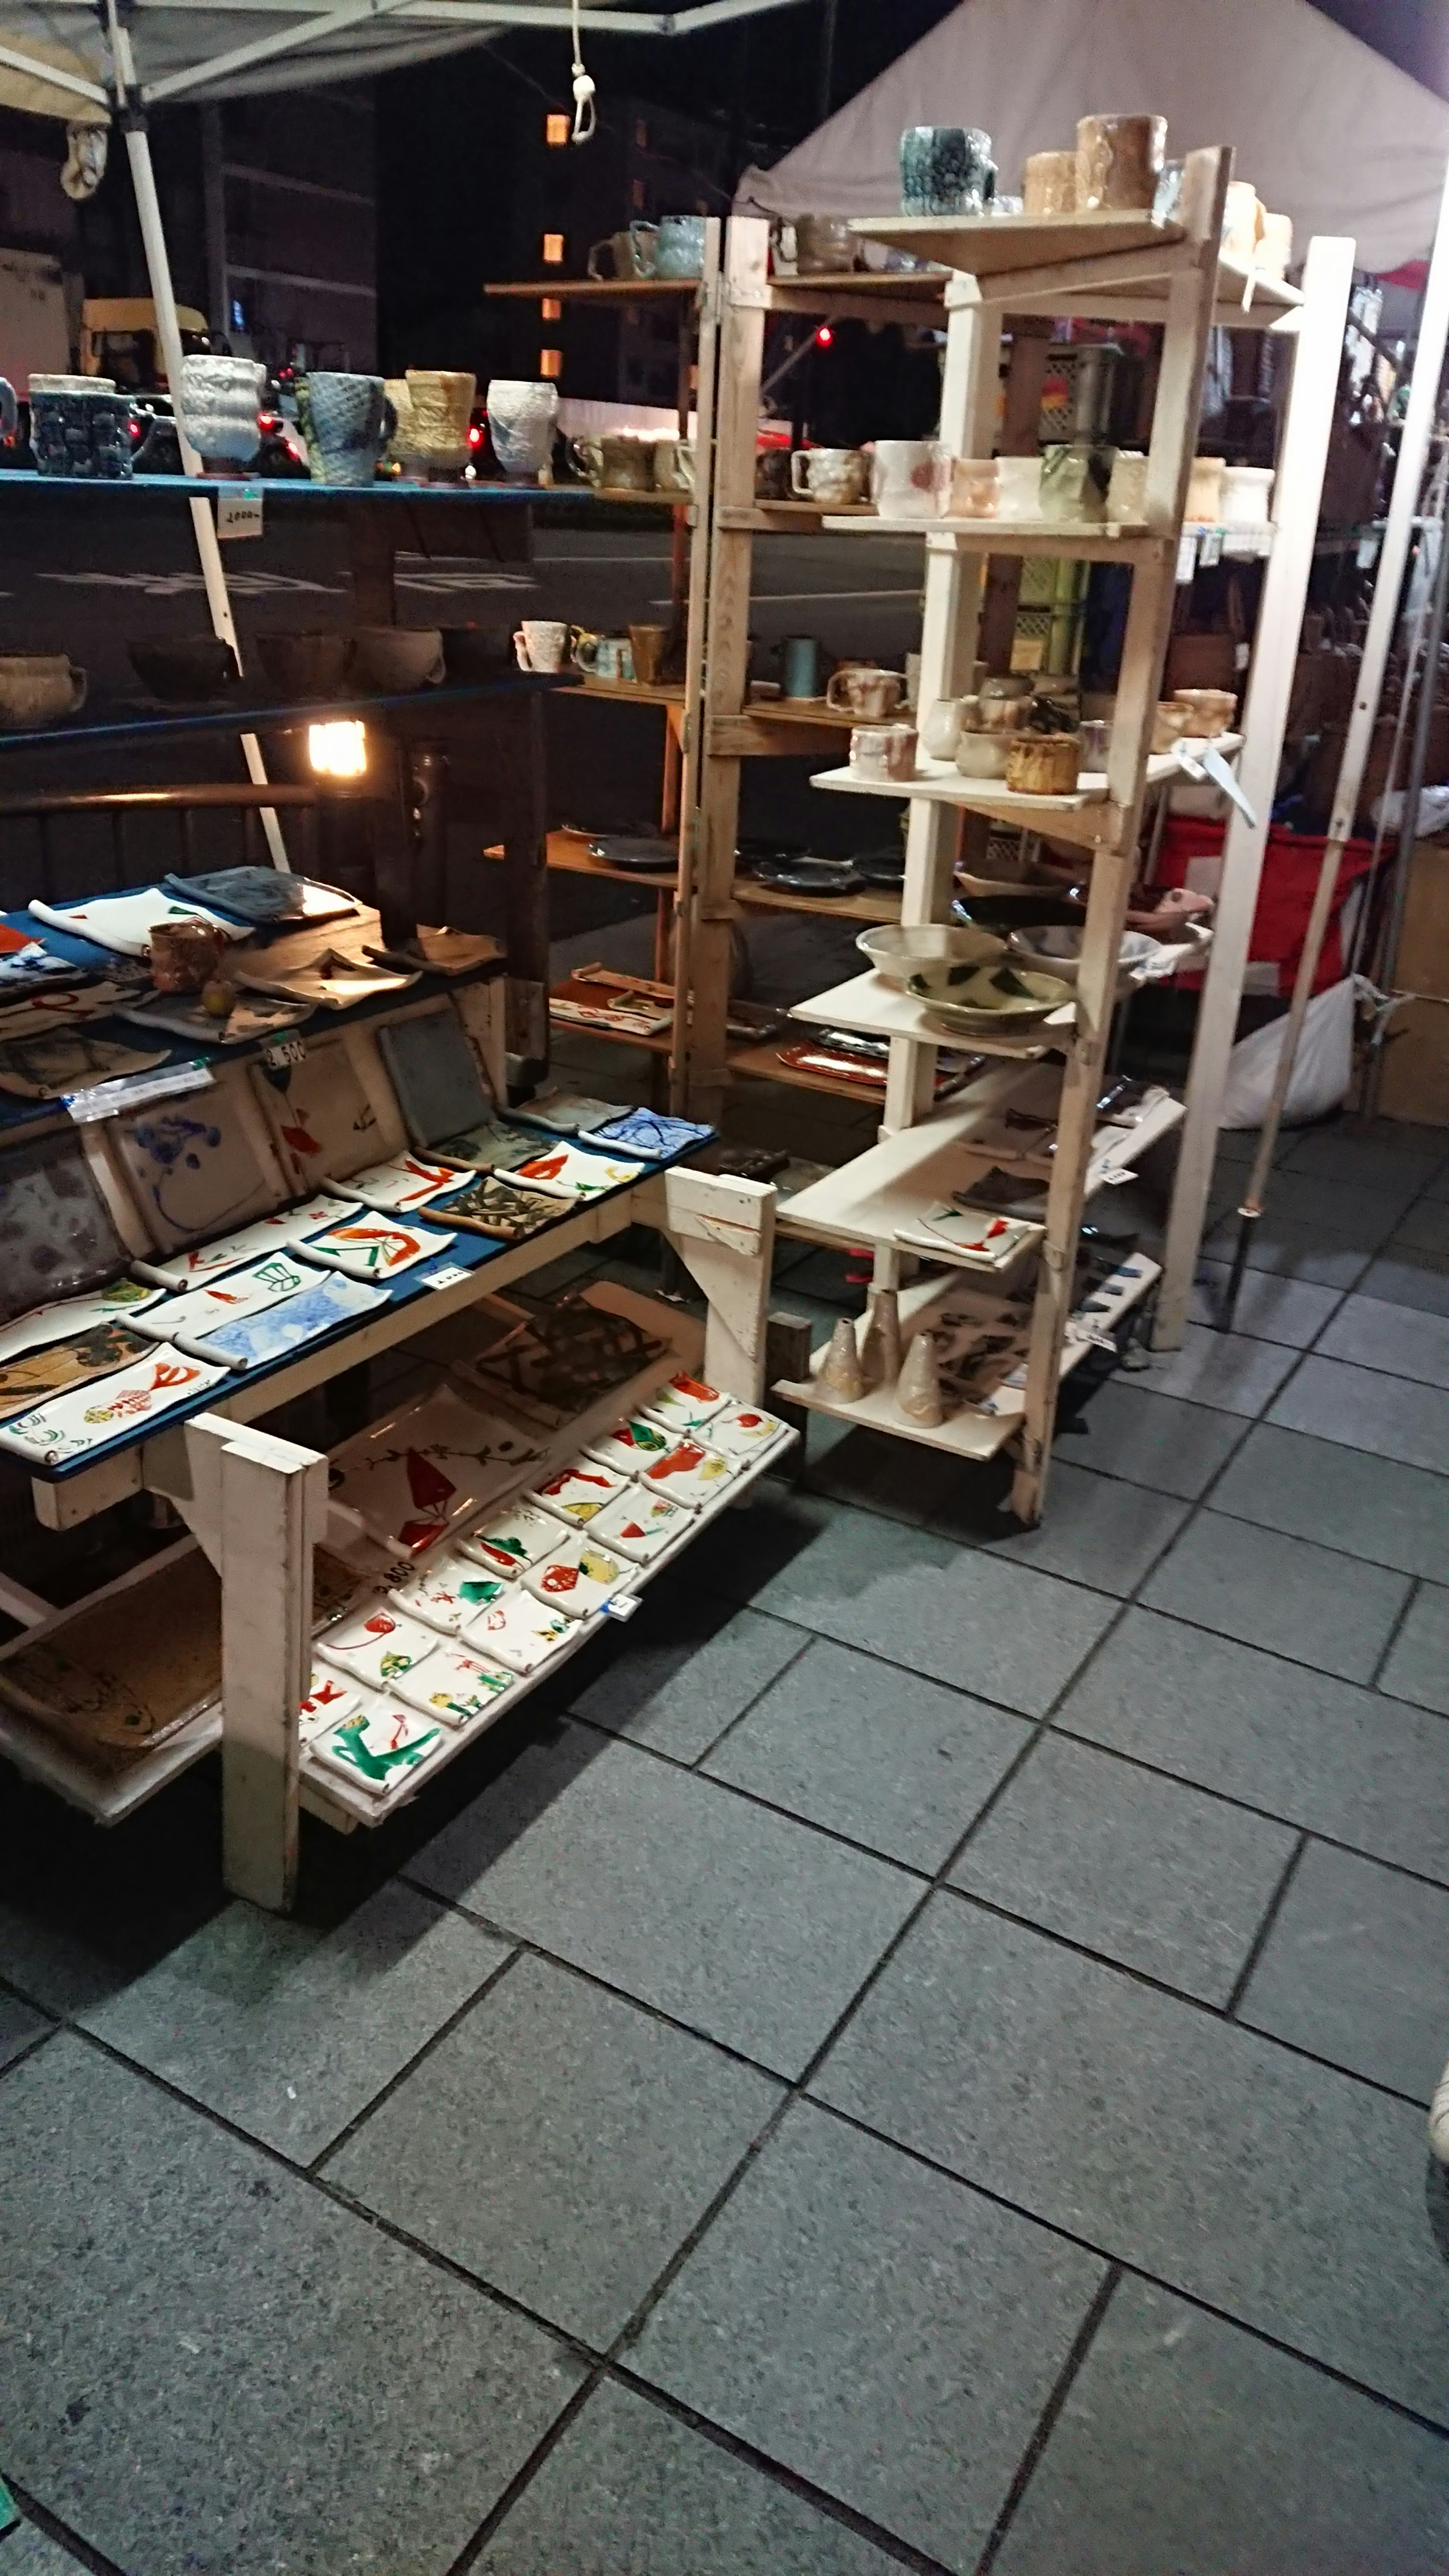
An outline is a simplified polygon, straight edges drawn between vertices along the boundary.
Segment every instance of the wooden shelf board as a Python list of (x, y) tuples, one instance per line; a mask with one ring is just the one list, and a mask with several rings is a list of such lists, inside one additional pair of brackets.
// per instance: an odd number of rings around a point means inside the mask
[(787, 729), (802, 725), (815, 729), (823, 728), (848, 734), (861, 719), (830, 707), (824, 697), (808, 699), (785, 699), (747, 702), (739, 713), (750, 721)]
[(899, 925), (901, 912), (901, 894), (882, 888), (838, 897), (803, 895), (765, 886), (752, 879), (736, 875), (733, 891), (735, 901), (745, 910), (796, 912), (868, 926)]
[(600, 679), (584, 673), (582, 689), (576, 695), (583, 701), (601, 700), (664, 707), (684, 706), (685, 690), (682, 683), (651, 683)]
[(837, 1027), (892, 1039), (907, 1039), (922, 1045), (970, 1053), (1034, 1060), (1049, 1051), (1070, 1051), (1074, 1041), (1075, 1004), (1064, 1006), (1061, 1013), (1014, 1039), (971, 1036), (930, 1027), (921, 1001), (890, 984), (872, 968), (825, 992), (791, 1006), (790, 1016), (813, 1026)]
[(701, 280), (647, 278), (598, 280), (551, 276), (534, 281), (484, 282), (484, 297), (524, 300), (544, 298), (611, 303), (698, 297)]
[(1156, 222), (1149, 213), (1105, 210), (1045, 218), (1023, 215), (1003, 217), (940, 217), (901, 215), (854, 219), (850, 228), (858, 235), (981, 279), (1125, 252), (1164, 253), (1185, 242), (1182, 226)]
[(877, 520), (874, 505), (864, 502), (844, 507), (793, 499), (789, 500), (758, 500), (753, 505), (723, 504), (717, 510), (717, 525), (731, 533), (814, 533), (822, 528), (868, 524)]
[(1138, 561), (1158, 550), (1176, 550), (1178, 535), (1155, 532), (1144, 522), (1086, 522), (1044, 519), (888, 517), (875, 513), (863, 519), (834, 513), (823, 521), (827, 532), (921, 538), (934, 546), (991, 554)]
[[(816, 774), (810, 784), (827, 791), (920, 800), (951, 805), (1037, 830), (1053, 838), (1097, 845), (1109, 837), (1115, 810), (1108, 802), (1106, 773), (1082, 772), (1076, 791), (1063, 796), (1038, 796), (1012, 793), (999, 781), (967, 779), (952, 762), (922, 759), (914, 779), (886, 782), (862, 778), (848, 766)], [(1178, 773), (1178, 763), (1174, 754), (1153, 754), (1146, 764), (1146, 785), (1160, 785)], [(1212, 747), (1225, 757), (1241, 749), (1242, 735), (1226, 734), (1213, 738)]]
[[(1296, 317), (1303, 304), (1302, 292), (1283, 279), (1223, 257), (1219, 260), (1214, 321), (1221, 328), (1266, 330), (1281, 326), (1288, 317)], [(1040, 298), (1013, 294), (1012, 310), (1026, 313), (1073, 314), (1096, 319), (1162, 320), (1166, 301), (1167, 279), (1144, 278), (1127, 287), (1059, 288)], [(1244, 295), (1251, 279), (1251, 297), (1245, 306)]]
[(949, 274), (945, 268), (896, 271), (863, 269), (801, 276), (775, 275), (766, 289), (766, 309), (781, 312), (839, 309), (843, 298), (863, 299), (870, 308), (894, 303), (928, 310), (941, 306)]

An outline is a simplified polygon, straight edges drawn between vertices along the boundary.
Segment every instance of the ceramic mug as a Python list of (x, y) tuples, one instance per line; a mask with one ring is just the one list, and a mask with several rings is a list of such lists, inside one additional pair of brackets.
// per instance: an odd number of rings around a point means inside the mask
[(994, 194), (996, 175), (990, 135), (980, 128), (922, 125), (905, 128), (900, 139), (900, 168), (903, 212), (921, 216), (982, 215)]
[(1152, 211), (1163, 169), (1167, 122), (1161, 115), (1088, 115), (1077, 122), (1076, 201), (1077, 211)]
[(576, 632), (566, 622), (545, 620), (524, 620), (513, 638), (515, 655), (520, 669), (537, 673), (559, 673)]
[(777, 445), (760, 448), (756, 453), (754, 484), (756, 498), (762, 500), (782, 500), (790, 498), (792, 459), (791, 453), (786, 447)]
[(23, 730), (78, 712), (86, 697), (88, 676), (63, 654), (0, 655), (0, 727)]
[(250, 359), (203, 354), (183, 356), (180, 408), (185, 431), (208, 471), (226, 474), (250, 464), (258, 453), (261, 436), (258, 417), (265, 395), (267, 376), (265, 365)]
[(617, 433), (571, 439), (567, 444), (570, 460), (593, 488), (638, 491), (654, 488), (654, 450), (650, 441)]
[(364, 374), (318, 371), (302, 376), (297, 385), (298, 418), (313, 479), (331, 486), (363, 487), (372, 484), (379, 460), (396, 427), (396, 416), (380, 378)]
[(129, 480), (152, 446), (154, 423), (138, 446), (134, 433), (143, 417), (137, 406), (108, 379), (41, 374), (29, 378), (30, 441), (36, 469), (41, 476), (101, 480)]
[(779, 245), (781, 256), (797, 276), (846, 274), (856, 267), (857, 245), (848, 218), (822, 215), (805, 215), (783, 221), (780, 227)]
[(457, 472), (469, 463), (472, 453), (469, 433), (476, 392), (476, 376), (460, 371), (409, 369), (402, 380), (389, 380), (388, 389), (398, 419), (392, 442), (393, 452), (405, 463), (440, 472)]
[(998, 515), (1011, 518), (1035, 518), (1040, 512), (1041, 459), (1039, 453), (1027, 456), (1003, 456), (997, 459)]
[(548, 380), (493, 379), (488, 384), (486, 398), (488, 425), (496, 457), (507, 479), (536, 482), (551, 462), (553, 433), (559, 406), (558, 387)]
[(885, 439), (874, 442), (871, 472), (870, 496), (883, 518), (928, 518), (942, 516), (952, 461), (946, 448), (930, 440)]
[(584, 634), (578, 636), (574, 644), (571, 657), (575, 665), (588, 676), (604, 681), (634, 681), (635, 673), (632, 645), (627, 638), (606, 635)]
[(883, 782), (897, 782), (914, 778), (917, 735), (914, 727), (904, 723), (856, 726), (850, 737), (850, 766), (862, 777)]
[(630, 624), (629, 636), (633, 657), (633, 673), (637, 680), (649, 686), (659, 686), (663, 680), (665, 663), (671, 640), (671, 628), (662, 625)]
[(694, 440), (687, 438), (672, 438), (652, 441), (652, 473), (654, 486), (659, 490), (693, 494), (695, 487), (696, 465), (696, 449)]
[(827, 684), (826, 702), (831, 711), (878, 723), (893, 716), (903, 700), (904, 686), (901, 675), (885, 669), (851, 663), (837, 669)]
[(1023, 167), (1023, 209), (1026, 214), (1041, 219), (1051, 219), (1076, 211), (1076, 151), (1046, 150), (1028, 156)]
[(858, 449), (818, 447), (795, 450), (790, 459), (790, 487), (794, 498), (807, 498), (830, 507), (843, 507), (863, 499), (867, 477), (867, 461)]
[(1043, 454), (1040, 476), (1040, 511), (1044, 519), (1095, 524), (1105, 522), (1116, 450), (1104, 443), (1081, 440), (1050, 445)]
[[(636, 222), (594, 244), (589, 251), (586, 265), (588, 278), (595, 281), (642, 279), (655, 276), (655, 227)], [(613, 264), (607, 267), (602, 264), (606, 259)]]
[[(706, 218), (699, 215), (670, 215), (662, 218), (653, 230), (654, 275), (662, 279), (687, 280), (700, 278), (703, 272)], [(650, 227), (634, 224), (630, 232), (646, 232)]]

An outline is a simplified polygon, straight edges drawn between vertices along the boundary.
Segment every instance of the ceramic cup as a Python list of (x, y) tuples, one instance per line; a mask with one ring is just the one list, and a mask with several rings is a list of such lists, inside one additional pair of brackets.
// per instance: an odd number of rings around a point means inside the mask
[(953, 460), (950, 499), (950, 514), (956, 517), (979, 518), (994, 517), (998, 514), (1000, 495), (1000, 474), (999, 459), (957, 458)]
[(582, 634), (577, 637), (572, 650), (572, 659), (575, 665), (588, 676), (605, 681), (633, 681), (636, 675), (631, 642), (628, 638), (604, 635)]
[(667, 626), (648, 624), (630, 624), (629, 639), (632, 649), (634, 675), (639, 682), (652, 686), (660, 685), (663, 679), (665, 663), (671, 639), (671, 630)]
[(1044, 451), (1040, 472), (1040, 513), (1045, 519), (1092, 524), (1105, 522), (1115, 449), (1105, 444), (1079, 439), (1050, 446)]
[(402, 380), (390, 380), (387, 389), (396, 409), (397, 423), (391, 444), (394, 452), (403, 463), (425, 472), (458, 473), (471, 459), (469, 432), (476, 393), (476, 377), (468, 372), (409, 369)]
[(1008, 750), (1011, 737), (1003, 733), (962, 728), (954, 756), (957, 769), (964, 775), (973, 778), (999, 778), (1005, 775)]
[(1027, 456), (1003, 456), (997, 459), (998, 515), (1011, 518), (1033, 518), (1040, 515), (1041, 459), (1039, 453)]
[(865, 665), (851, 664), (837, 669), (826, 685), (826, 704), (833, 711), (877, 724), (892, 716), (902, 701), (904, 686), (901, 675), (885, 669)]
[(661, 491), (693, 494), (695, 489), (696, 451), (694, 440), (687, 438), (669, 438), (652, 441), (652, 478), (654, 486)]
[(0, 655), (0, 727), (19, 730), (50, 723), (79, 711), (87, 693), (87, 675), (63, 654)]
[(354, 639), (353, 675), (360, 686), (375, 689), (383, 694), (398, 694), (441, 683), (446, 673), (441, 631), (435, 628), (419, 629), (390, 626), (366, 626), (356, 629)]
[(822, 215), (804, 215), (786, 220), (780, 226), (779, 247), (782, 260), (798, 275), (840, 275), (852, 271), (856, 266), (857, 246), (848, 218)]
[(1221, 518), (1226, 461), (1220, 456), (1200, 456), (1193, 457), (1184, 516), (1186, 523), (1216, 526)]
[(860, 501), (865, 493), (868, 469), (866, 459), (858, 449), (817, 447), (795, 451), (790, 459), (790, 486), (793, 497), (810, 499), (825, 506), (839, 508)]
[(265, 396), (266, 368), (258, 360), (193, 353), (183, 358), (180, 408), (186, 431), (208, 472), (228, 474), (253, 462), (260, 445), (259, 413)]
[(900, 138), (900, 168), (903, 211), (916, 216), (981, 215), (994, 193), (996, 175), (990, 135), (977, 127), (923, 126), (906, 127)]
[[(145, 417), (128, 396), (118, 393), (112, 380), (86, 377), (35, 375), (29, 379), (30, 441), (36, 470), (41, 476), (97, 480), (129, 480), (152, 448), (153, 428), (139, 444), (135, 433)], [(0, 428), (5, 417), (0, 397)]]
[(1052, 795), (1072, 792), (1076, 787), (1081, 764), (1081, 745), (1078, 733), (1045, 733), (1032, 731), (1020, 733), (1008, 743), (1005, 777), (1008, 788), (1015, 793)]
[(372, 484), (379, 460), (396, 427), (396, 416), (378, 376), (315, 370), (300, 379), (297, 388), (298, 418), (313, 479), (330, 486), (363, 487)]
[(1173, 703), (1184, 705), (1191, 711), (1193, 721), (1190, 731), (1210, 739), (1228, 728), (1232, 721), (1236, 706), (1236, 697), (1232, 691), (1209, 688), (1196, 689), (1182, 689), (1175, 692)]
[(988, 682), (978, 694), (975, 729), (1006, 735), (1025, 729), (1030, 710), (1030, 696), (1024, 693), (1018, 696), (991, 694)]
[(1274, 469), (1252, 466), (1226, 466), (1222, 475), (1220, 489), (1221, 524), (1225, 526), (1262, 528), (1268, 524), (1270, 499), (1275, 479)]
[(780, 666), (782, 694), (786, 699), (817, 699), (821, 694), (821, 650), (818, 640), (812, 636), (795, 636), (783, 638), (777, 648)]
[(619, 433), (570, 439), (567, 452), (576, 468), (595, 489), (643, 491), (654, 487), (654, 444), (639, 437)]
[(545, 380), (494, 379), (488, 384), (486, 398), (487, 421), (495, 453), (507, 479), (536, 482), (551, 462), (553, 433), (559, 406), (557, 385)]
[(920, 746), (928, 757), (943, 760), (954, 759), (963, 728), (968, 722), (967, 709), (973, 722), (977, 706), (975, 699), (940, 699), (935, 702), (920, 726)]
[(863, 777), (884, 782), (897, 782), (915, 777), (916, 729), (906, 723), (856, 726), (850, 736), (850, 766)]
[[(699, 278), (703, 272), (706, 218), (699, 215), (671, 215), (661, 218), (654, 230), (654, 274), (661, 279), (687, 280)], [(636, 225), (630, 231), (643, 232), (647, 227)]]
[(521, 669), (538, 673), (559, 673), (569, 650), (571, 638), (576, 631), (563, 621), (524, 620), (513, 638), (516, 659)]
[(1163, 169), (1167, 122), (1161, 115), (1089, 115), (1077, 121), (1076, 204), (1078, 211), (1151, 211)]
[(1286, 278), (1293, 254), (1293, 225), (1291, 217), (1263, 210), (1261, 214), (1260, 238), (1257, 249), (1257, 264), (1266, 273), (1278, 279)]
[(655, 227), (644, 223), (635, 223), (594, 244), (588, 253), (587, 274), (593, 281), (649, 278), (655, 276)]
[(889, 439), (874, 441), (870, 494), (882, 518), (927, 518), (943, 516), (952, 462), (948, 450), (934, 441)]
[(1041, 219), (1049, 219), (1075, 212), (1077, 200), (1076, 151), (1046, 150), (1028, 156), (1023, 167), (1023, 209), (1026, 214)]
[(273, 632), (256, 635), (254, 642), (264, 675), (271, 689), (282, 699), (320, 700), (341, 693), (352, 661), (352, 636), (348, 633), (326, 632), (298, 633)]
[(1107, 515), (1110, 520), (1120, 522), (1142, 521), (1145, 517), (1148, 458), (1144, 451), (1119, 450), (1114, 457), (1107, 495)]
[(758, 450), (756, 458), (754, 484), (756, 498), (763, 500), (781, 500), (790, 498), (792, 459), (790, 451), (785, 446), (769, 446)]
[(1256, 258), (1264, 212), (1253, 182), (1235, 179), (1229, 182), (1225, 195), (1221, 245), (1224, 256), (1244, 266), (1252, 265)]
[(169, 704), (201, 704), (215, 698), (236, 679), (236, 661), (230, 644), (214, 635), (139, 639), (127, 643), (127, 654), (137, 675), (150, 693)]

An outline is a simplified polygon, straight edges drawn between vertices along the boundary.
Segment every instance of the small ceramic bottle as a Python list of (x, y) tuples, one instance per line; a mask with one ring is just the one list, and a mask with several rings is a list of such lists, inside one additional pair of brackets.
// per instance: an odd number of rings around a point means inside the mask
[(874, 1289), (869, 1293), (866, 1329), (860, 1347), (860, 1363), (867, 1386), (894, 1386), (900, 1372), (902, 1351), (897, 1291), (889, 1289)]
[(866, 1383), (857, 1346), (855, 1327), (850, 1319), (841, 1316), (836, 1323), (817, 1379), (821, 1389), (844, 1402), (858, 1401), (865, 1391)]
[(922, 1427), (938, 1427), (945, 1419), (934, 1338), (928, 1331), (916, 1333), (908, 1345), (897, 1383), (897, 1402), (903, 1414)]

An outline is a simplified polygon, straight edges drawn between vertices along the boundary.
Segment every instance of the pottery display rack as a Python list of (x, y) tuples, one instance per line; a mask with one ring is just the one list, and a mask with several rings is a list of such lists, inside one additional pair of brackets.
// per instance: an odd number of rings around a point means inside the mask
[[(1148, 454), (1144, 519), (1130, 527), (1003, 519), (920, 524), (926, 550), (920, 704), (962, 695), (976, 655), (987, 559), (1031, 552), (1119, 561), (1131, 568), (1132, 583), (1107, 771), (1066, 798), (1028, 798), (939, 769), (902, 788), (909, 814), (902, 920), (908, 926), (950, 921), (958, 818), (963, 809), (1076, 843), (1091, 873), (1075, 999), (1031, 1034), (954, 1040), (1000, 1063), (995, 1082), (1031, 1079), (1021, 1060), (1055, 1069), (1056, 1132), (1027, 1352), (1019, 1386), (1003, 1387), (929, 1433), (876, 1393), (844, 1407), (811, 1382), (786, 1389), (793, 1399), (979, 1457), (1010, 1443), (1016, 1460), (1011, 1507), (1028, 1526), (1040, 1519), (1060, 1377), (1086, 1326), (1072, 1312), (1083, 1203), (1101, 1156), (1097, 1112), (1120, 973), (1121, 942), (1154, 763), (1150, 747), (1171, 619), (1209, 332), (1226, 300), (1219, 239), (1232, 154), (1221, 147), (1187, 157), (1179, 221), (1165, 225), (1136, 214), (858, 222), (863, 235), (949, 265), (947, 349), (939, 436), (953, 456), (989, 456), (993, 443), (1005, 313), (1097, 310), (1102, 290), (1148, 304), (1165, 329)], [(877, 1284), (899, 1285), (904, 1253), (876, 1211), (913, 1200), (911, 1132), (925, 1124), (944, 1139), (972, 1110), (959, 1098), (932, 1116), (936, 1052), (947, 1043), (915, 1001), (870, 972), (803, 1007), (807, 1016), (887, 1036), (889, 1059), (882, 1143), (791, 1203), (789, 1223), (808, 1222), (828, 1189), (830, 1218), (856, 1243), (874, 1241)], [(1101, 1291), (1118, 1323), (1156, 1282), (1156, 1264), (1136, 1256)], [(915, 1281), (902, 1297), (907, 1322), (951, 1296), (959, 1306), (981, 1282)], [(816, 783), (849, 793), (860, 784), (837, 770)], [(862, 545), (883, 528), (880, 520), (859, 522)]]

